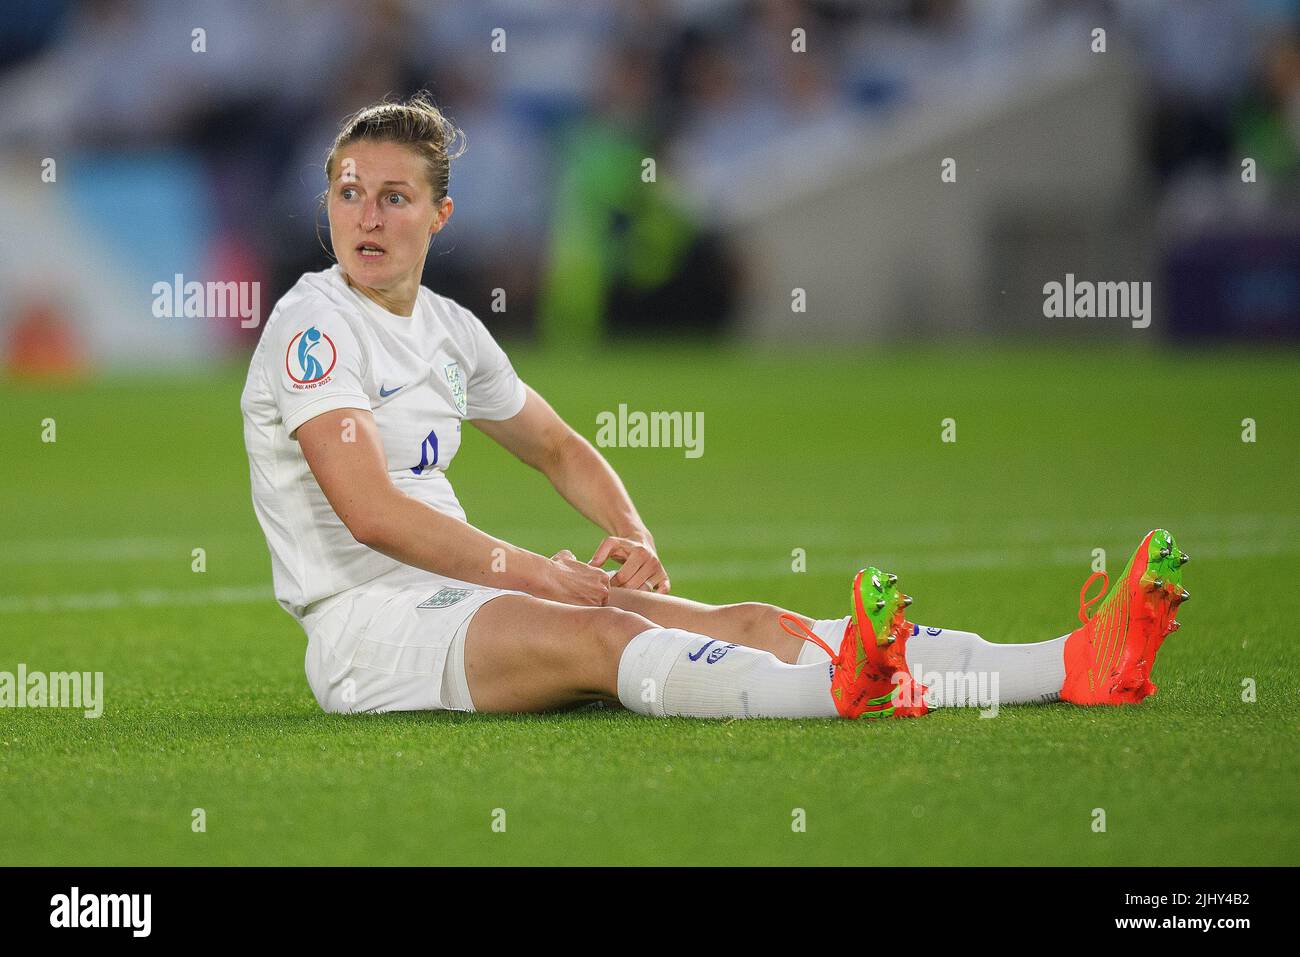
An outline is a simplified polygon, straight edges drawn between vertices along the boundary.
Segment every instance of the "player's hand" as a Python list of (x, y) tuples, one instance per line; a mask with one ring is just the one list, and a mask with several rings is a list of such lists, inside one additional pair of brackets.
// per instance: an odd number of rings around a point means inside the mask
[(571, 550), (565, 549), (552, 556), (548, 587), (542, 597), (570, 604), (604, 606), (609, 598), (611, 576), (600, 569), (579, 561)]
[(609, 581), (612, 586), (633, 589), (643, 589), (665, 594), (670, 592), (670, 580), (656, 553), (653, 541), (647, 537), (642, 540), (611, 536), (604, 539), (590, 561), (590, 565), (600, 569), (609, 558), (619, 562), (622, 566)]

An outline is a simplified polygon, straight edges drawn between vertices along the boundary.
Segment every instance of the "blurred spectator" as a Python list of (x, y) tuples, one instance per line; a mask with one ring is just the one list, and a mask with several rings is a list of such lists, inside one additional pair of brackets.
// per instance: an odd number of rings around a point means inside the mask
[[(560, 148), (560, 172), (540, 324), (545, 341), (571, 344), (598, 340), (606, 324), (616, 333), (652, 336), (671, 330), (674, 334), (718, 326), (726, 316), (727, 277), (717, 246), (687, 214), (674, 194), (671, 175), (658, 169), (655, 132), (648, 123), (655, 89), (654, 51), (629, 46), (613, 54), (596, 114), (568, 131)], [(656, 161), (654, 181), (643, 179), (646, 159)]]
[(1276, 38), (1268, 47), (1257, 81), (1235, 119), (1236, 153), (1256, 159), (1262, 180), (1293, 191), (1300, 178), (1300, 33), (1292, 32)]

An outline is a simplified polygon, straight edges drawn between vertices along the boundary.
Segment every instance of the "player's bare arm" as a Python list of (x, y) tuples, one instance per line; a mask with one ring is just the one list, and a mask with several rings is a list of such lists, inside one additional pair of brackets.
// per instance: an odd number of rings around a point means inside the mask
[(620, 477), (590, 442), (570, 427), (534, 389), (525, 385), (527, 396), (522, 410), (512, 418), (500, 421), (472, 420), (473, 424), (520, 460), (544, 474), (559, 493), (577, 511), (608, 533), (589, 562), (598, 568), (611, 559), (622, 564), (610, 582), (613, 586), (631, 589), (647, 588), (665, 594), (670, 590), (670, 581), (657, 555), (654, 539), (637, 511)]
[(298, 429), (297, 436), (302, 452), (333, 509), (357, 541), (406, 564), (463, 581), (525, 591), (538, 596), (577, 605), (603, 605), (609, 596), (609, 579), (603, 572), (579, 561), (566, 549), (550, 559), (499, 539), (400, 492), (387, 475), (380, 438), (371, 412), (361, 409), (339, 409), (313, 418)]

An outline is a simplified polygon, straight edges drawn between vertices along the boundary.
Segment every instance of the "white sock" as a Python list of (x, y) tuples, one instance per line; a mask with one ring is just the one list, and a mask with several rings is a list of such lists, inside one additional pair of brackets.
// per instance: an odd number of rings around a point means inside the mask
[[(838, 653), (843, 639), (844, 633), (851, 616), (846, 616), (840, 619), (814, 620), (810, 629)], [(804, 641), (797, 658), (797, 664), (801, 665), (825, 662), (830, 660), (824, 650), (811, 641)]]
[(627, 645), (620, 660), (618, 672), (618, 698), (630, 710), (650, 716), (739, 717), (838, 717), (830, 691), (831, 670), (826, 661), (813, 665), (788, 665), (767, 652), (724, 642), (679, 629), (653, 627), (637, 635)]
[(976, 634), (917, 625), (906, 646), (906, 659), (912, 677), (928, 687), (926, 702), (930, 707), (981, 706), (1004, 704), (1044, 703), (1058, 700), (1065, 676), (1064, 647), (1068, 635), (1056, 639), (1033, 643), (1013, 644), (989, 643)]
[[(987, 642), (977, 634), (918, 625), (908, 641), (906, 659), (913, 678), (930, 687), (925, 702), (931, 707), (985, 705), (993, 695), (1000, 704), (1041, 703), (1057, 701), (1065, 678), (1064, 653), (1065, 636), (1053, 640), (1024, 644), (1000, 644)], [(850, 616), (838, 619), (814, 621), (811, 629), (837, 652)], [(797, 661), (801, 665), (828, 660), (826, 652), (809, 640), (800, 651)]]

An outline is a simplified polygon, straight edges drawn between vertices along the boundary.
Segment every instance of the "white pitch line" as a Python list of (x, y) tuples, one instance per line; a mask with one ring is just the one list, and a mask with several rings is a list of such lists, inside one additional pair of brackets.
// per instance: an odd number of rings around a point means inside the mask
[(224, 586), (195, 589), (143, 589), (132, 591), (105, 590), (97, 592), (32, 595), (0, 596), (0, 614), (103, 610), (131, 607), (173, 607), (218, 604), (249, 604), (274, 600), (273, 590), (269, 584), (260, 585)]
[[(702, 522), (686, 525), (665, 522), (651, 528), (661, 549), (677, 552), (783, 549), (787, 555), (793, 547), (838, 549), (857, 542), (874, 551), (888, 548), (912, 551), (917, 542), (924, 542), (926, 550), (944, 550), (969, 542), (975, 532), (962, 522), (925, 522), (895, 520), (878, 528), (847, 523), (806, 523), (791, 527), (760, 524)], [(1043, 544), (1058, 545), (1062, 540), (1077, 541), (1088, 552), (1109, 542), (1135, 543), (1156, 524), (1150, 519), (1122, 518), (1091, 520), (1072, 519), (1011, 521), (1003, 523), (993, 536), (979, 530), (980, 538), (1006, 550), (1036, 548)], [(1300, 522), (1294, 514), (1272, 513), (1183, 514), (1171, 523), (1178, 538), (1180, 528), (1195, 526), (1197, 537), (1223, 539), (1249, 536), (1290, 539), (1300, 533)], [(493, 525), (484, 529), (508, 540), (557, 540), (573, 534), (573, 526), (526, 527)]]
[[(791, 548), (843, 550), (856, 541), (873, 552), (913, 554), (915, 542), (925, 542), (927, 554), (968, 540), (969, 530), (959, 522), (895, 522), (879, 529), (850, 527), (847, 523), (805, 523), (798, 526), (777, 528), (770, 524), (705, 522), (690, 525), (662, 524), (654, 530), (660, 547), (675, 553), (782, 550), (787, 555)], [(206, 542), (139, 537), (125, 537), (93, 540), (61, 539), (0, 542), (0, 565), (91, 563), (97, 564), (173, 560), (188, 564), (193, 547), (261, 548), (261, 540), (208, 538)], [(1060, 539), (1090, 543), (1087, 552), (1104, 542), (1139, 537), (1151, 526), (1142, 520), (1124, 519), (1078, 520), (1080, 519), (1014, 521), (1003, 525), (995, 545), (1008, 555), (1047, 543), (1059, 546)], [(1175, 524), (1191, 523), (1201, 536), (1222, 539), (1243, 536), (1292, 539), (1300, 534), (1300, 522), (1294, 514), (1270, 513), (1183, 514)], [(571, 524), (543, 527), (488, 526), (485, 530), (509, 540), (561, 540), (574, 534)]]
[[(928, 572), (1077, 566), (1082, 571), (1089, 568), (1090, 553), (1084, 548), (1055, 548), (1048, 550), (1026, 548), (954, 552), (882, 550), (879, 556), (870, 557), (842, 552), (809, 555), (813, 574), (848, 574), (870, 561), (903, 572), (923, 571)], [(0, 614), (104, 610), (132, 607), (169, 607), (232, 604), (255, 604), (274, 600), (270, 584), (187, 589), (150, 589), (23, 596), (0, 596)], [(772, 558), (712, 562), (686, 561), (668, 563), (669, 572), (677, 582), (775, 578), (793, 574), (786, 558)], [(1300, 555), (1300, 542), (1242, 542), (1198, 547), (1195, 556), (1206, 560)], [(1116, 574), (1124, 565), (1111, 563)]]
[(173, 540), (150, 538), (120, 538), (91, 540), (63, 539), (0, 542), (0, 564), (81, 563), (103, 563), (174, 558), (188, 562), (191, 549), (196, 546)]
[[(916, 571), (932, 572), (1074, 566), (1088, 571), (1092, 555), (1087, 547), (1044, 549), (1027, 546), (1021, 548), (958, 552), (881, 549), (874, 554), (842, 552), (820, 553), (810, 550), (806, 559), (812, 574), (849, 574), (869, 563), (903, 574)], [(746, 578), (781, 577), (792, 574), (790, 558), (783, 556), (764, 559), (733, 559), (711, 562), (669, 560), (666, 564), (670, 576), (677, 582), (695, 579), (732, 581)], [(1243, 542), (1220, 545), (1198, 546), (1192, 554), (1198, 559), (1232, 559), (1300, 554), (1300, 542), (1261, 543)], [(1129, 558), (1127, 553), (1109, 563), (1112, 575), (1120, 573)]]

